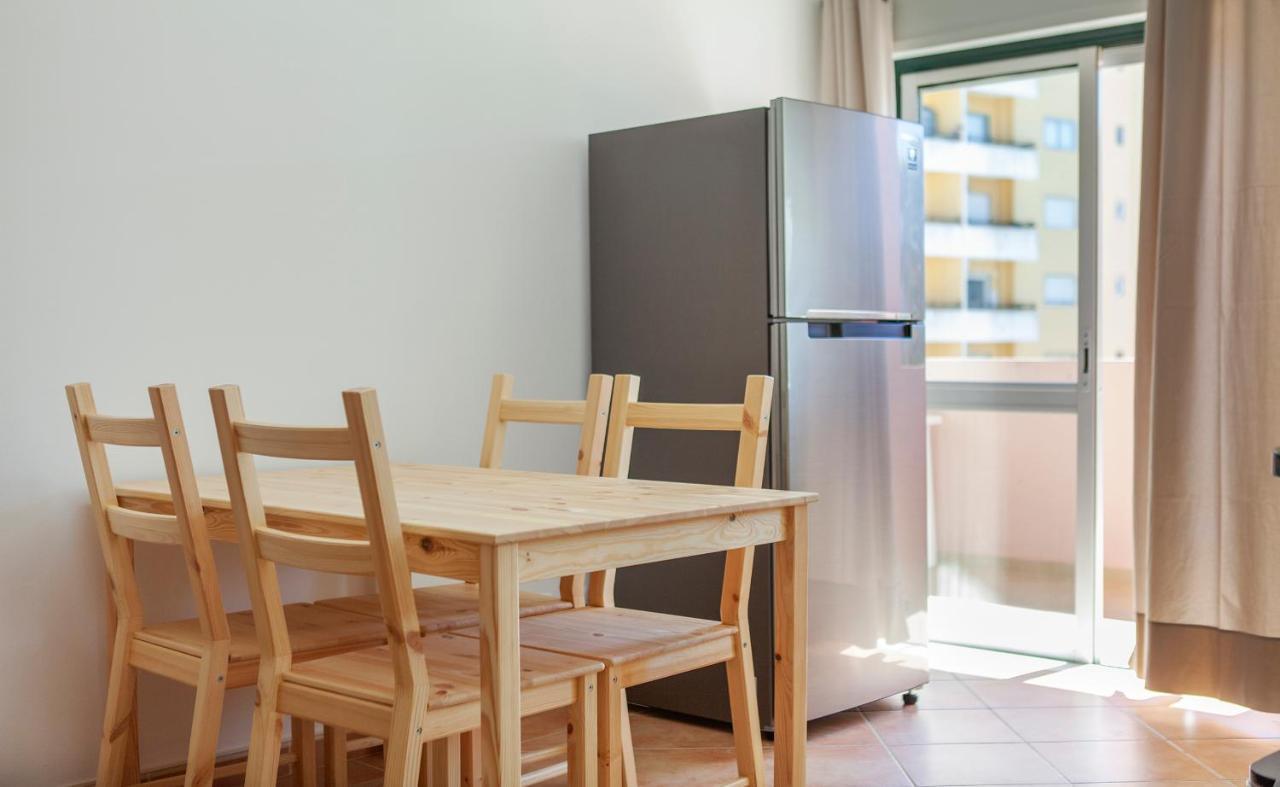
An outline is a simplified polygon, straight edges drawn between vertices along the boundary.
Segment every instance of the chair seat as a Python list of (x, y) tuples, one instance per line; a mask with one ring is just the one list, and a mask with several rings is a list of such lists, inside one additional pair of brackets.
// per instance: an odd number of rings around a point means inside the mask
[[(478, 585), (467, 583), (449, 584), (415, 589), (414, 596), (423, 634), (451, 631), (479, 625), (479, 596)], [(381, 619), (383, 614), (377, 593), (368, 595), (329, 599), (316, 602), (320, 605)], [(557, 597), (531, 592), (520, 592), (520, 616), (539, 615), (572, 608), (572, 604)]]
[[(304, 659), (355, 648), (374, 646), (386, 641), (386, 627), (384, 621), (342, 610), (309, 603), (297, 603), (283, 606), (295, 658)], [(193, 618), (144, 627), (134, 636), (151, 643), (196, 656), (201, 655), (207, 641), (201, 630), (198, 619)], [(230, 630), (229, 661), (233, 663), (258, 660), (260, 651), (251, 610), (227, 615)]]
[[(285, 679), (289, 682), (337, 692), (390, 706), (394, 697), (394, 677), (390, 651), (385, 645), (326, 657), (295, 665)], [(429, 708), (445, 707), (480, 700), (480, 656), (478, 639), (445, 633), (425, 635), (423, 639), (430, 685)], [(521, 687), (526, 690), (598, 672), (604, 667), (599, 662), (528, 648), (521, 648)]]
[[(738, 628), (719, 622), (655, 612), (613, 607), (585, 607), (524, 618), (520, 622), (520, 642), (522, 646), (598, 660), (614, 666), (679, 650), (710, 641), (733, 636)], [(479, 627), (460, 630), (458, 634), (470, 637), (479, 637)]]

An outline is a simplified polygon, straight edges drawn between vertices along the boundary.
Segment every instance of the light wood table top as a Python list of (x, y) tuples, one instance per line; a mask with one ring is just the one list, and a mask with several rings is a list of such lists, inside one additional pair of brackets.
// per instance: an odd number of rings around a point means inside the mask
[[(545, 473), (446, 466), (397, 464), (392, 468), (397, 504), (406, 535), (443, 537), (479, 544), (501, 544), (698, 517), (745, 513), (807, 503), (818, 498), (809, 493)], [(258, 473), (262, 499), (268, 514), (350, 527), (362, 525), (363, 513), (354, 468), (349, 464)], [(224, 476), (199, 477), (199, 493), (206, 509), (229, 510), (231, 505)], [(119, 497), (169, 502), (168, 484), (162, 480), (116, 484)]]

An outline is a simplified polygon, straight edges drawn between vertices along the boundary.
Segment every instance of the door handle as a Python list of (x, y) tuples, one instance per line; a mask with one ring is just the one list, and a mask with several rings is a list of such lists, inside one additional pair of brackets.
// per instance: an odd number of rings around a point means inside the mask
[(805, 314), (805, 319), (811, 321), (854, 322), (910, 322), (918, 319), (910, 313), (902, 312), (867, 310), (813, 309), (808, 309)]
[(869, 321), (847, 320), (840, 322), (813, 321), (807, 323), (808, 335), (810, 339), (869, 339), (900, 340), (913, 339), (915, 323), (904, 321)]

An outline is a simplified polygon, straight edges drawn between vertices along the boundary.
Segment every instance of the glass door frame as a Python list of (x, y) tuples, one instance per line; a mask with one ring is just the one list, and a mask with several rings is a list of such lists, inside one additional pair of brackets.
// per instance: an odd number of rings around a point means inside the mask
[(1077, 380), (1067, 383), (927, 382), (929, 408), (1062, 413), (1076, 414), (1077, 472), (1074, 583), (1074, 637), (1037, 654), (1093, 663), (1095, 659), (1097, 626), (1101, 612), (1102, 585), (1097, 446), (1097, 409), (1096, 360), (1092, 348), (1097, 333), (1098, 71), (1104, 49), (1095, 45), (1051, 52), (903, 73), (899, 83), (900, 117), (917, 122), (922, 89), (1070, 68), (1078, 73), (1078, 107), (1077, 300)]

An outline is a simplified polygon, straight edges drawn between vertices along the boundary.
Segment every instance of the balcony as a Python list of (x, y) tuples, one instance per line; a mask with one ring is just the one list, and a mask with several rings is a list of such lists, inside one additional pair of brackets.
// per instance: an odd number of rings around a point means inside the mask
[(1003, 178), (1019, 180), (1032, 180), (1039, 177), (1039, 157), (1035, 147), (1019, 143), (996, 141), (970, 141), (940, 136), (929, 136), (924, 139), (924, 161), (926, 171), (959, 174), (991, 178)]
[(1039, 316), (1032, 305), (1016, 305), (985, 308), (963, 308), (958, 304), (935, 304), (926, 308), (925, 328), (926, 342), (931, 343), (1000, 343), (1033, 342), (1039, 339)]
[(1038, 234), (1034, 225), (1012, 224), (963, 224), (954, 221), (926, 220), (924, 236), (925, 256), (1014, 261), (1019, 262), (1034, 262), (1039, 259)]
[[(1072, 413), (930, 407), (930, 447), (932, 466), (930, 523), (935, 593), (951, 602), (968, 600), (1069, 613), (1074, 610), (1076, 440), (1076, 416)], [(1106, 475), (1099, 492), (1104, 564), (1103, 605), (1106, 618), (1133, 620), (1133, 421), (1134, 371), (1131, 357), (1101, 361), (1097, 404), (1102, 425), (1097, 437)], [(1077, 361), (1036, 358), (929, 358), (929, 381), (1021, 384), (1074, 381)], [(930, 617), (930, 635), (939, 636), (955, 626), (949, 621)], [(972, 639), (967, 631), (957, 638)]]

